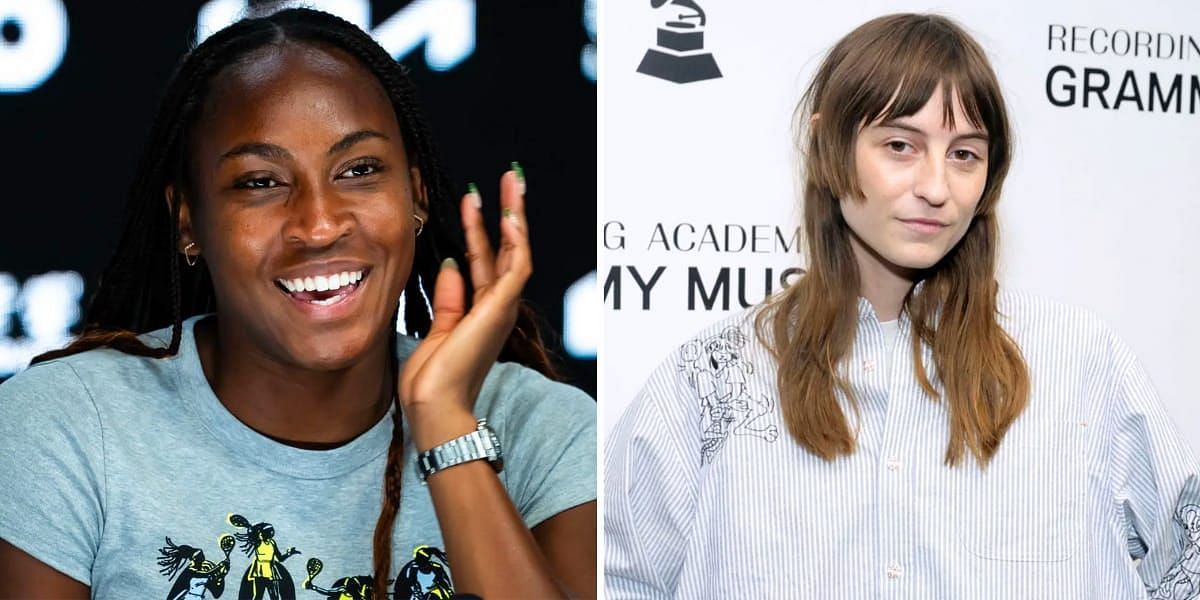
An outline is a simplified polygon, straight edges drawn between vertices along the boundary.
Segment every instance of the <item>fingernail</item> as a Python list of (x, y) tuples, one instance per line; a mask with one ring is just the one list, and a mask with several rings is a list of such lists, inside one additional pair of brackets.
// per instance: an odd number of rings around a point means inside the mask
[(523, 196), (526, 192), (526, 181), (524, 171), (520, 164), (516, 161), (511, 161), (511, 168), (516, 175), (519, 185), (519, 190)]
[(442, 269), (449, 269), (458, 270), (458, 265), (456, 261), (453, 257), (448, 257), (442, 261), (441, 266)]
[(472, 197), (472, 203), (476, 209), (481, 209), (482, 203), (481, 196), (478, 189), (476, 184), (472, 183), (468, 183), (468, 192)]

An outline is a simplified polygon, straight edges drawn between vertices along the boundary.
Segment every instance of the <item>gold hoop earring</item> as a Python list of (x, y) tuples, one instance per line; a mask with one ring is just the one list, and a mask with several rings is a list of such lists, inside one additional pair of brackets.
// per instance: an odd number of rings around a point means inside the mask
[(190, 242), (184, 247), (183, 254), (185, 258), (185, 261), (189, 267), (193, 267), (197, 264), (198, 260), (198, 254), (194, 255), (188, 254), (188, 251), (196, 245), (195, 242)]
[(416, 214), (414, 214), (413, 217), (417, 222), (417, 230), (415, 236), (418, 237), (421, 235), (425, 222), (423, 218)]

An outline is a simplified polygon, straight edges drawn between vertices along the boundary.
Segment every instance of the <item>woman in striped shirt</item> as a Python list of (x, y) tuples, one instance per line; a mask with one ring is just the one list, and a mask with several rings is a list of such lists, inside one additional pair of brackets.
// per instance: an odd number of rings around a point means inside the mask
[(759, 307), (705, 330), (656, 371), (610, 437), (606, 468), (606, 585), (608, 597), (987, 598), (1194, 598), (1200, 596), (1200, 487), (1195, 460), (1168, 419), (1141, 366), (1121, 341), (1093, 314), (1053, 302), (997, 289), (997, 205), (1011, 158), (1011, 135), (999, 83), (981, 47), (954, 22), (938, 16), (894, 15), (871, 20), (842, 39), (827, 56), (798, 108), (808, 269), (802, 280)]

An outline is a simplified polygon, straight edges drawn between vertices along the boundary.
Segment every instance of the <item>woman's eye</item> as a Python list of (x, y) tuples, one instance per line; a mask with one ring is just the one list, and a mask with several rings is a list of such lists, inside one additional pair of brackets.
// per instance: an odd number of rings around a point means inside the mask
[(279, 186), (279, 182), (269, 177), (255, 177), (238, 181), (235, 185), (236, 188), (255, 189), (267, 189)]
[(910, 146), (908, 143), (900, 141), (891, 141), (887, 143), (887, 145), (891, 151), (898, 153), (902, 153), (906, 151)]
[(967, 150), (961, 150), (956, 150), (951, 153), (952, 157), (956, 160), (967, 161), (974, 160), (979, 158), (974, 152)]
[(339, 177), (350, 178), (364, 177), (365, 176), (377, 173), (380, 169), (378, 165), (371, 163), (362, 163), (351, 166), (340, 174)]

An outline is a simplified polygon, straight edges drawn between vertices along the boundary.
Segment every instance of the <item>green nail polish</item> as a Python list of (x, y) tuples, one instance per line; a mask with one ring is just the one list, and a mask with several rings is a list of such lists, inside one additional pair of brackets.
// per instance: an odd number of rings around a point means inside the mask
[(524, 171), (520, 164), (516, 161), (511, 161), (511, 167), (516, 175), (519, 186), (519, 192), (523, 197), (526, 193), (527, 189)]
[(468, 184), (468, 191), (472, 201), (472, 205), (477, 209), (481, 209), (482, 205), (482, 198), (476, 185), (473, 182)]
[(458, 270), (458, 265), (456, 261), (453, 257), (448, 257), (441, 262), (441, 268), (445, 269), (447, 268), (455, 270)]
[(503, 208), (502, 211), (502, 216), (506, 218), (513, 218), (513, 216), (512, 212), (510, 208)]

